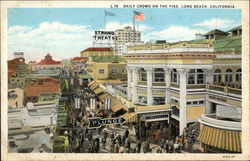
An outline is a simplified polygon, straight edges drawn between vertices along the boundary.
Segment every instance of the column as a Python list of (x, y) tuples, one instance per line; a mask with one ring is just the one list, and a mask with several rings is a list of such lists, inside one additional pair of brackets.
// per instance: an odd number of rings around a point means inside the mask
[(146, 67), (147, 73), (147, 104), (148, 106), (153, 105), (153, 101), (152, 86), (152, 80), (153, 68), (149, 68), (151, 67), (147, 68)]
[(209, 84), (213, 84), (213, 69), (211, 68), (207, 69), (204, 70), (205, 81), (206, 85), (208, 83)]
[(131, 84), (132, 82), (131, 81), (132, 71), (127, 65), (127, 96), (128, 100), (131, 100)]
[(137, 87), (138, 77), (138, 68), (134, 67), (132, 70), (134, 71), (132, 71), (133, 75), (133, 87), (132, 85), (133, 89), (133, 94), (132, 101), (134, 104), (138, 103), (138, 96), (137, 89), (136, 85)]
[(186, 128), (187, 124), (186, 125), (187, 121), (186, 106), (186, 101), (187, 85), (187, 72), (190, 70), (186, 69), (177, 69), (178, 73), (180, 76), (180, 101), (179, 106), (180, 104), (179, 125), (179, 135), (183, 135), (184, 128)]
[[(205, 69), (204, 72), (205, 79), (205, 83), (211, 85), (209, 84), (213, 84), (213, 69), (211, 68), (207, 69)], [(209, 114), (211, 110), (211, 102), (208, 101), (209, 97), (208, 92), (205, 97), (206, 97), (205, 104), (206, 102), (205, 107), (205, 114)]]
[(170, 68), (166, 68), (164, 69), (165, 73), (165, 77), (166, 89), (165, 104), (170, 104), (171, 102), (170, 86), (171, 84), (171, 69)]

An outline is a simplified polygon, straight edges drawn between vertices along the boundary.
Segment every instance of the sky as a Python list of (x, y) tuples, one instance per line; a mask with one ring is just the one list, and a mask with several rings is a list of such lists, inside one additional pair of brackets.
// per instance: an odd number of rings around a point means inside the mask
[[(92, 38), (95, 30), (103, 30), (112, 31), (133, 24), (133, 10), (144, 13), (145, 18), (144, 22), (138, 21), (135, 22), (136, 29), (142, 32), (142, 41), (146, 42), (151, 39), (158, 40), (165, 40), (168, 42), (174, 42), (182, 40), (191, 40), (195, 38), (195, 34), (198, 33), (204, 34), (216, 28), (225, 31), (227, 31), (241, 24), (241, 13), (239, 9), (168, 9), (160, 8), (155, 9), (151, 8), (142, 9), (122, 8), (8, 8), (8, 59), (13, 59), (13, 52), (23, 52), (26, 61), (34, 60), (38, 61), (43, 59), (46, 53), (50, 53), (55, 60), (59, 60), (80, 56), (80, 52), (85, 49), (93, 46)], [(117, 16), (106, 16), (106, 23), (104, 26), (104, 10), (114, 13)]]

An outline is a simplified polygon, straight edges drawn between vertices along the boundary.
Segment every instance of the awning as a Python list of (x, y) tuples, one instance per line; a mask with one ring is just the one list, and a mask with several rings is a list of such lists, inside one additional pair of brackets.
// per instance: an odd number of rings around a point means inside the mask
[(94, 90), (98, 85), (98, 83), (94, 82), (96, 83), (93, 83), (90, 87), (91, 90)]
[(201, 143), (215, 147), (222, 149), (223, 149), (234, 152), (241, 152), (241, 131), (225, 130), (214, 128), (204, 125), (203, 126), (199, 135), (198, 139)]
[(126, 121), (127, 123), (132, 122), (136, 122), (136, 115), (133, 111), (132, 113), (126, 113), (120, 116), (120, 117), (124, 117), (122, 118), (126, 119)]
[(125, 106), (123, 105), (117, 100), (113, 98), (111, 100), (111, 108), (113, 112), (116, 112), (120, 110)]
[(104, 99), (110, 95), (107, 93), (102, 94), (99, 98), (100, 99)]
[(90, 81), (92, 82), (88, 83), (88, 86), (90, 86), (96, 82), (94, 81)]
[(159, 105), (145, 106), (136, 106), (136, 110), (138, 110), (136, 112), (138, 113), (148, 111), (169, 111), (171, 109), (170, 106), (171, 108), (170, 104), (165, 104), (167, 105)]
[(96, 88), (94, 91), (94, 92), (96, 95), (102, 93), (100, 92), (104, 92), (105, 91), (101, 88)]

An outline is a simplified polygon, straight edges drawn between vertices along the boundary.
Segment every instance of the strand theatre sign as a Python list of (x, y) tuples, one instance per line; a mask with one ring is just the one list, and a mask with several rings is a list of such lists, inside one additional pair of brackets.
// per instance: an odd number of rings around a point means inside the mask
[(108, 40), (106, 41), (112, 40), (116, 40), (116, 37), (114, 31), (95, 31), (95, 35), (93, 37), (95, 41), (102, 40)]
[(88, 118), (89, 124), (88, 128), (100, 128), (102, 126), (107, 125), (111, 125), (120, 124), (120, 125), (124, 123), (125, 123), (126, 119), (125, 119), (122, 117), (112, 118), (102, 119), (98, 117), (93, 117), (95, 118)]

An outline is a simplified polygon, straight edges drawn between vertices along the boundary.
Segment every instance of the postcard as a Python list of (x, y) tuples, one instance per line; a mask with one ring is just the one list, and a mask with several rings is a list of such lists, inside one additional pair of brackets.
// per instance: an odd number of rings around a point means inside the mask
[(249, 118), (249, 1), (100, 1), (2, 1), (1, 6), (1, 131), (1, 160), (138, 160), (250, 160)]

